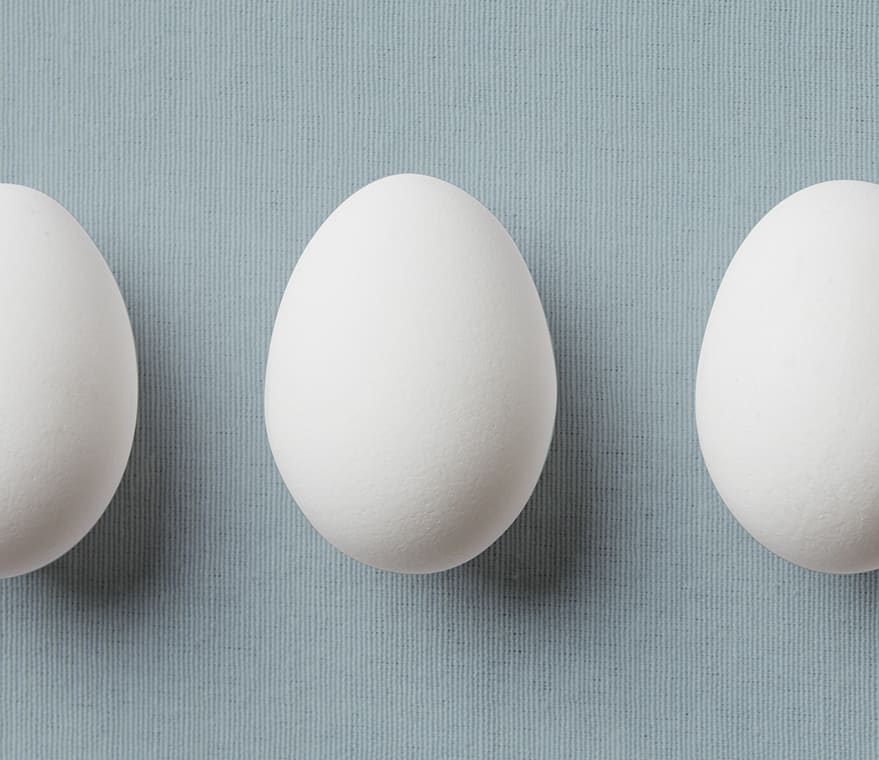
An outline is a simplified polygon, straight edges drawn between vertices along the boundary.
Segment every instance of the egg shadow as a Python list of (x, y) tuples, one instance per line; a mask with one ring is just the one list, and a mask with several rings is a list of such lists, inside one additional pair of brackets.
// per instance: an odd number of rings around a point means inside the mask
[[(521, 514), (509, 529), (487, 550), (466, 564), (446, 574), (447, 582), (454, 585), (472, 586), (481, 593), (497, 594), (525, 599), (563, 593), (575, 571), (579, 554), (585, 549), (589, 518), (588, 511), (575, 486), (564, 485), (572, 482), (571, 470), (582, 455), (576, 441), (576, 433), (557, 429), (541, 479)], [(573, 481), (583, 488), (582, 477)], [(565, 414), (560, 404), (559, 415)]]
[(553, 311), (547, 310), (547, 317), (555, 348), (558, 377), (558, 404), (554, 434), (543, 473), (529, 501), (513, 525), (485, 552), (464, 565), (444, 574), (444, 583), (472, 599), (476, 594), (484, 601), (491, 598), (506, 601), (534, 602), (573, 593), (574, 579), (580, 584), (583, 570), (595, 569), (607, 557), (599, 545), (603, 532), (604, 513), (599, 502), (606, 486), (601, 481), (601, 457), (590, 449), (589, 424), (592, 416), (582, 392), (583, 387), (595, 387), (600, 381), (596, 374), (607, 361), (597, 335), (585, 336), (586, 328), (574, 320), (589, 317), (582, 314), (573, 315), (564, 305), (576, 302), (561, 284), (551, 303), (560, 305)]
[(96, 525), (74, 548), (57, 560), (36, 573), (37, 579), (53, 586), (57, 594), (74, 596), (78, 603), (94, 607), (145, 603), (156, 590), (167, 568), (163, 556), (168, 547), (163, 535), (162, 522), (175, 505), (179, 475), (174, 456), (179, 410), (175, 398), (175, 383), (167, 358), (162, 359), (161, 338), (155, 331), (145, 332), (136, 311), (132, 310), (132, 321), (138, 353), (139, 373), (138, 420), (128, 466), (113, 499)]

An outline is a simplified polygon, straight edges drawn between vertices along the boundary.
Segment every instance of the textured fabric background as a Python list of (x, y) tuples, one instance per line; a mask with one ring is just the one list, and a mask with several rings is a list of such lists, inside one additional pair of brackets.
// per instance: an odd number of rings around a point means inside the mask
[[(0, 10), (0, 180), (33, 185), (61, 201), (91, 233), (115, 273), (130, 309), (141, 361), (141, 414), (133, 456), (121, 490), (97, 528), (71, 553), (41, 572), (0, 583), (0, 758), (366, 758), (875, 758), (879, 752), (879, 593), (876, 574), (835, 578), (800, 570), (773, 557), (739, 529), (713, 490), (700, 460), (690, 402), (701, 332), (722, 273), (745, 233), (772, 204), (804, 185), (829, 178), (879, 179), (879, 5), (873, 2), (432, 2), (91, 2), (3, 0)], [(517, 239), (541, 293), (557, 350), (561, 389), (557, 433), (544, 477), (521, 519), (489, 552), (464, 567), (434, 577), (401, 577), (362, 567), (328, 547), (295, 508), (273, 465), (262, 425), (262, 379), (273, 316), (297, 256), (323, 219), (351, 192), (378, 176), (402, 171), (430, 173), (460, 185), (488, 205)]]

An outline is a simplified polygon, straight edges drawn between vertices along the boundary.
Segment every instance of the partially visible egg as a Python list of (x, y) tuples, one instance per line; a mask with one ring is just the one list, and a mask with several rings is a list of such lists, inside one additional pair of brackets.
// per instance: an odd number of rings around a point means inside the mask
[(516, 245), (496, 218), (471, 196), (455, 186), (425, 175), (388, 176), (361, 189), (338, 207), (318, 230), (298, 261), (280, 305), (268, 355), (265, 391), (266, 425), (271, 448), (282, 477), (306, 517), (329, 542), (359, 561), (394, 572), (427, 573), (454, 567), (482, 552), (510, 526), (530, 497), (543, 467), (552, 435), (556, 406), (556, 373), (550, 335), (536, 288)]
[(741, 525), (769, 550), (798, 565), (826, 572), (848, 573), (879, 569), (879, 185), (856, 181), (831, 181), (808, 187), (782, 201), (757, 224), (739, 248), (721, 283), (705, 331), (696, 381), (696, 419), (704, 459), (718, 492)]
[(0, 459), (0, 577), (14, 576), (39, 568), (68, 551), (92, 528), (112, 498), (125, 468), (132, 444), (137, 406), (137, 374), (135, 348), (127, 311), (113, 276), (90, 237), (61, 205), (35, 189), (0, 183)]

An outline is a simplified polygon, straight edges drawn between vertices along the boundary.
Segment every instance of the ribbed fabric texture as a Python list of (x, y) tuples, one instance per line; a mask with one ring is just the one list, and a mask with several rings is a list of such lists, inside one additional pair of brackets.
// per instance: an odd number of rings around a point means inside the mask
[[(112, 267), (131, 312), (140, 357), (141, 409), (134, 453), (120, 492), (93, 533), (67, 557), (31, 576), (0, 582), (0, 759), (188, 758), (410, 759), (875, 758), (879, 753), (879, 603), (876, 575), (829, 577), (800, 570), (770, 555), (746, 535), (722, 506), (700, 461), (691, 408), (701, 331), (724, 269), (750, 227), (775, 203), (802, 186), (833, 177), (879, 181), (879, 4), (872, 2), (442, 2), (415, 0), (347, 3), (7, 0), (0, 5), (0, 180), (31, 185), (59, 199), (89, 231)], [(462, 568), (429, 578), (394, 576), (357, 565), (320, 540), (295, 507), (272, 463), (262, 421), (262, 380), (273, 316), (296, 258), (320, 223), (347, 195), (374, 178), (403, 170), (432, 174), (459, 185), (490, 207), (518, 242), (544, 302), (557, 353), (561, 395), (556, 436), (544, 477), (520, 520), (490, 551)]]

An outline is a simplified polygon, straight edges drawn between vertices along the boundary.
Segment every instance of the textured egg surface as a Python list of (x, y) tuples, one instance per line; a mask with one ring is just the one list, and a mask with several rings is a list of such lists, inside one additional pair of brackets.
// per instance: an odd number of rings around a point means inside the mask
[(800, 566), (830, 572), (856, 572), (879, 568), (879, 185), (855, 181), (833, 181), (811, 186), (785, 199), (761, 220), (742, 243), (720, 285), (704, 335), (696, 382), (696, 419), (704, 459), (718, 492), (742, 526), (771, 551)]
[(419, 175), (394, 175), (369, 184), (342, 203), (317, 231), (296, 265), (277, 314), (266, 370), (265, 407), (269, 442), (282, 477), (306, 517), (323, 536), (342, 551), (371, 566), (402, 572), (433, 572), (468, 561), (496, 540), (520, 513), (540, 476), (552, 435), (556, 405), (556, 374), (550, 336), (536, 288), (516, 245), (494, 216), (466, 192), (438, 179)]
[(36, 569), (66, 552), (90, 530), (107, 506), (120, 481), (130, 453), (137, 413), (137, 373), (135, 348), (127, 310), (113, 276), (88, 234), (62, 206), (37, 190), (3, 183), (0, 187), (0, 465), (0, 577), (13, 576)]

